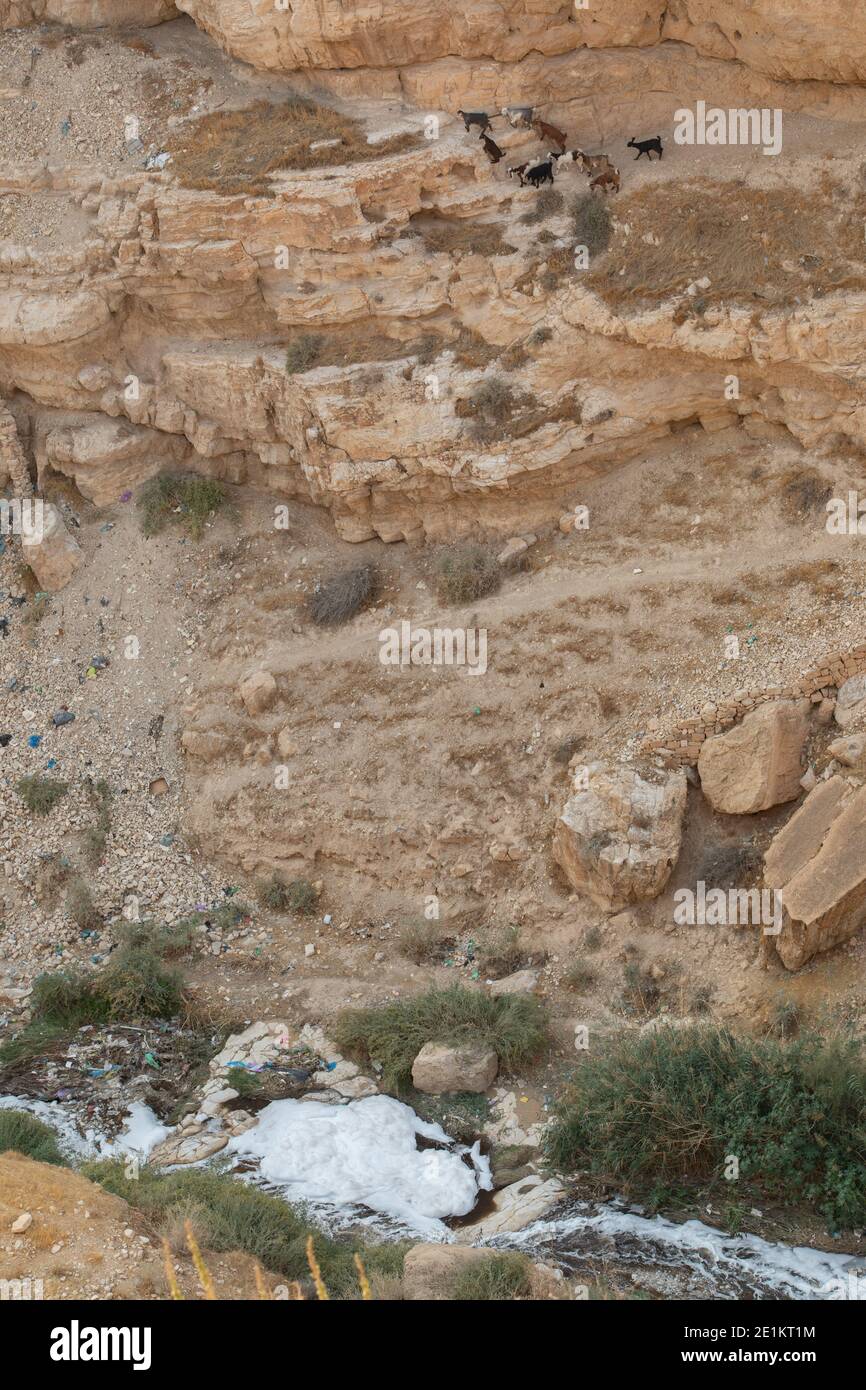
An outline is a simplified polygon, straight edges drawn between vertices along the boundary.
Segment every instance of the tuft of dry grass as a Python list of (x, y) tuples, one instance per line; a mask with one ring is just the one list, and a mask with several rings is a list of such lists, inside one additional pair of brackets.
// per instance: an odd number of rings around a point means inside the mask
[[(817, 292), (866, 288), (866, 268), (862, 235), (866, 198), (861, 192), (848, 198), (837, 186), (811, 193), (794, 186), (772, 190), (753, 188), (734, 182), (722, 188), (705, 180), (695, 179), (644, 188), (622, 199), (617, 206), (617, 222), (608, 254), (593, 266), (584, 283), (615, 307), (654, 303), (683, 294), (690, 284), (707, 276), (711, 284), (701, 290), (702, 312), (723, 301), (745, 301), (759, 308), (789, 304)], [(652, 233), (653, 244), (643, 240)]]
[[(369, 145), (361, 123), (309, 99), (296, 97), (279, 106), (262, 100), (243, 110), (216, 111), (184, 124), (165, 145), (173, 157), (171, 169), (185, 187), (228, 194), (269, 195), (275, 171), (327, 167), (376, 159), (418, 148), (420, 138), (412, 132)], [(316, 142), (338, 140), (339, 144), (310, 149)]]
[(410, 229), (418, 232), (430, 252), (461, 252), (491, 257), (514, 254), (515, 248), (505, 241), (502, 228), (495, 224), (480, 224), (468, 219), (437, 217), (416, 222)]

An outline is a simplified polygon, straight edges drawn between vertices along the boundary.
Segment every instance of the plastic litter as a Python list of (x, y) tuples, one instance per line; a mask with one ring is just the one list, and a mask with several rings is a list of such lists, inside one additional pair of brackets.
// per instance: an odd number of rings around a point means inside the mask
[(73, 712), (66, 710), (61, 710), (52, 715), (52, 720), (55, 727), (59, 727), (65, 725), (74, 721), (76, 717)]
[(42, 735), (29, 735), (27, 742), (28, 742), (28, 746), (35, 749), (39, 746), (42, 740)]

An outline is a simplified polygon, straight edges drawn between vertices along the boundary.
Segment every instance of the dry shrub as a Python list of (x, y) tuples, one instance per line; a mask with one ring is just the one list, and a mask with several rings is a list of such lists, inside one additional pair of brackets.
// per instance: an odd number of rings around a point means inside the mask
[[(711, 284), (701, 291), (705, 309), (722, 301), (745, 300), (759, 307), (789, 304), (816, 291), (866, 287), (862, 234), (864, 194), (845, 200), (836, 189), (812, 194), (797, 186), (768, 190), (731, 183), (722, 189), (702, 179), (646, 187), (618, 203), (618, 224), (607, 257), (587, 275), (585, 282), (608, 302), (619, 306), (655, 302), (682, 294), (692, 282), (707, 277)], [(643, 237), (652, 232), (656, 244), (648, 244)]]
[(478, 224), (469, 219), (437, 218), (431, 221), (418, 222), (417, 227), (409, 230), (417, 230), (423, 238), (426, 246), (432, 252), (451, 252), (458, 251), (492, 257), (514, 254), (515, 248), (504, 240), (502, 228), (495, 224)]
[[(290, 375), (325, 366), (349, 367), (363, 362), (387, 362), (416, 356), (420, 362), (432, 361), (445, 344), (438, 335), (428, 332), (415, 339), (407, 341), (391, 338), (372, 329), (371, 322), (367, 321), (320, 333), (302, 332), (292, 337), (286, 344), (286, 372)], [(368, 376), (367, 385), (372, 384)]]
[[(184, 186), (228, 194), (267, 195), (271, 189), (271, 175), (280, 170), (296, 170), (372, 160), (418, 147), (418, 136), (409, 132), (371, 146), (360, 123), (306, 98), (295, 97), (280, 106), (261, 100), (245, 110), (215, 111), (187, 123), (174, 134), (165, 147), (173, 154), (172, 170)], [(312, 150), (313, 142), (338, 139), (341, 144)]]
[(520, 222), (526, 225), (536, 225), (562, 210), (564, 201), (562, 193), (553, 188), (544, 188), (539, 192), (534, 207), (519, 218)]
[(537, 410), (538, 402), (534, 394), (515, 391), (508, 381), (498, 375), (483, 379), (468, 398), (457, 403), (456, 411), (459, 416), (472, 418), (471, 436), (480, 443), (486, 444), (509, 435), (523, 433), (534, 424), (534, 418), (527, 419), (527, 412)]
[(455, 362), (461, 366), (478, 369), (482, 369), (500, 356), (501, 348), (494, 344), (490, 344), (479, 334), (468, 328), (462, 328), (453, 346)]
[(440, 598), (451, 603), (466, 603), (491, 594), (499, 588), (501, 581), (501, 569), (492, 550), (477, 543), (449, 547), (439, 558), (437, 569), (436, 585)]
[(359, 612), (374, 598), (377, 586), (377, 571), (373, 565), (362, 565), (338, 573), (317, 585), (309, 599), (309, 611), (312, 622), (321, 626), (335, 626), (347, 622)]

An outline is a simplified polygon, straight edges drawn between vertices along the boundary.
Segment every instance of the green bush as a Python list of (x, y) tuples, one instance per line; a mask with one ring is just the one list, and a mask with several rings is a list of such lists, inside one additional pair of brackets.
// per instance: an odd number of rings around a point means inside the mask
[(505, 1070), (530, 1062), (540, 1056), (548, 1043), (545, 1013), (537, 1000), (527, 994), (495, 997), (455, 985), (445, 989), (436, 989), (378, 1007), (345, 1011), (338, 1016), (334, 1030), (334, 1040), (339, 1049), (366, 1061), (382, 1063), (385, 1088), (404, 1091), (411, 1083), (412, 1062), (425, 1043), (433, 1041), (447, 1043), (480, 1043), (495, 1049)]
[(220, 510), (227, 500), (227, 493), (222, 483), (195, 475), (177, 475), (162, 473), (144, 483), (139, 493), (136, 504), (139, 510), (141, 527), (144, 536), (150, 537), (162, 531), (169, 522), (182, 524), (194, 539), (200, 538), (206, 522), (210, 516)]
[(258, 1259), (266, 1269), (292, 1280), (307, 1282), (310, 1278), (305, 1249), (308, 1235), (314, 1234), (314, 1248), (325, 1283), (333, 1297), (359, 1297), (357, 1273), (353, 1259), (354, 1249), (360, 1253), (368, 1273), (400, 1274), (406, 1246), (397, 1244), (367, 1247), (340, 1243), (318, 1231), (302, 1209), (228, 1176), (198, 1170), (161, 1175), (144, 1166), (135, 1180), (127, 1177), (121, 1161), (103, 1161), (85, 1165), (83, 1173), (149, 1216), (169, 1234), (190, 1218), (200, 1244), (215, 1251), (243, 1251)]
[(461, 1301), (506, 1301), (527, 1297), (530, 1292), (530, 1264), (526, 1257), (516, 1252), (502, 1252), (467, 1264), (458, 1274), (452, 1286), (451, 1299)]
[(60, 780), (31, 775), (20, 779), (16, 785), (16, 791), (29, 811), (36, 815), (47, 815), (68, 790), (68, 783)]
[(43, 973), (34, 980), (31, 998), (31, 1009), (34, 1022), (58, 1028), (75, 1029), (86, 1024), (106, 1022), (109, 1016), (108, 1001), (95, 986), (99, 977), (72, 969), (49, 973)]
[(275, 872), (269, 879), (261, 880), (257, 886), (257, 895), (262, 905), (275, 912), (292, 912), (307, 916), (315, 909), (318, 899), (318, 895), (312, 883), (306, 879), (296, 879), (287, 884)]
[(467, 603), (496, 592), (501, 585), (501, 569), (492, 550), (479, 544), (471, 543), (450, 548), (439, 557), (436, 585), (440, 598), (451, 603)]
[(866, 1220), (866, 1069), (858, 1042), (804, 1033), (794, 1041), (743, 1038), (709, 1025), (697, 1024), (687, 1028), (616, 1036), (602, 1054), (584, 1061), (561, 1100), (547, 1138), (548, 1157), (562, 1170), (585, 1169), (606, 1179), (644, 1187), (657, 1182), (728, 1186), (722, 1177), (727, 1155), (737, 1155), (741, 1180), (788, 1204), (803, 1202), (813, 1207), (834, 1227), (859, 1226)]
[(38, 1161), (57, 1165), (65, 1163), (55, 1136), (50, 1127), (27, 1112), (2, 1108), (0, 1112), (0, 1152), (15, 1151)]
[(179, 1012), (183, 1003), (183, 982), (179, 971), (166, 966), (165, 958), (188, 948), (191, 931), (185, 923), (178, 932), (143, 923), (126, 928), (119, 944), (102, 970), (91, 975), (74, 969), (40, 975), (34, 982), (31, 1004), (34, 1023), (52, 1025), (59, 1028), (74, 1029), (88, 1023), (103, 1023), (112, 1019), (149, 1018), (168, 1018)]

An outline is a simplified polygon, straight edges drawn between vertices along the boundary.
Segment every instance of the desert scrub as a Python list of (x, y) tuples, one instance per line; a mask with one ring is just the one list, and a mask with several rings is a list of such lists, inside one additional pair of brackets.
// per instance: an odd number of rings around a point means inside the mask
[(790, 1042), (742, 1037), (706, 1023), (681, 1029), (663, 1028), (651, 1034), (621, 1033), (579, 1067), (557, 1107), (547, 1139), (548, 1158), (561, 1170), (588, 1169), (597, 1176), (644, 1190), (657, 1183), (696, 1185), (703, 1191), (726, 1188), (724, 1172), (727, 1154), (738, 1155), (740, 1180), (787, 1205), (805, 1202), (835, 1228), (860, 1226), (866, 1218), (866, 1068), (858, 1042), (807, 1033)]
[(378, 583), (377, 572), (374, 565), (366, 564), (342, 571), (318, 583), (309, 598), (309, 616), (317, 626), (337, 626), (350, 620), (374, 599)]
[(309, 333), (301, 333), (287, 346), (285, 364), (287, 374), (291, 375), (302, 372), (315, 365), (322, 350), (323, 340), (321, 335)]
[(563, 194), (554, 188), (545, 188), (538, 193), (533, 209), (520, 216), (519, 221), (526, 225), (536, 225), (562, 210), (564, 203)]
[(453, 1283), (450, 1296), (453, 1301), (506, 1301), (528, 1297), (531, 1289), (530, 1263), (527, 1257), (517, 1252), (504, 1252), (491, 1255), (468, 1264), (458, 1273)]
[(96, 820), (84, 833), (82, 842), (85, 854), (91, 864), (98, 864), (104, 856), (112, 823), (110, 810), (111, 792), (109, 784), (101, 779), (92, 786), (91, 797), (96, 809)]
[(449, 547), (439, 556), (436, 568), (436, 588), (440, 599), (450, 603), (467, 603), (496, 592), (501, 585), (501, 570), (493, 550), (476, 542)]
[(144, 483), (136, 500), (142, 532), (147, 538), (159, 534), (169, 522), (181, 524), (193, 539), (199, 539), (209, 518), (220, 510), (227, 501), (226, 489), (220, 482), (195, 475), (177, 475), (162, 473)]
[(51, 1128), (27, 1112), (3, 1108), (0, 1112), (0, 1153), (14, 1151), (38, 1161), (58, 1165), (63, 1164), (64, 1160), (55, 1136)]
[(590, 257), (598, 255), (608, 247), (612, 233), (612, 222), (610, 213), (604, 201), (588, 193), (575, 198), (570, 210), (573, 234), (576, 240), (576, 244), (586, 246)]
[(358, 1298), (358, 1281), (353, 1256), (358, 1251), (369, 1274), (375, 1272), (400, 1276), (406, 1245), (369, 1246), (339, 1242), (319, 1232), (302, 1207), (296, 1207), (229, 1176), (205, 1172), (159, 1174), (144, 1165), (134, 1181), (126, 1176), (123, 1162), (103, 1161), (85, 1165), (83, 1174), (145, 1213), (174, 1245), (183, 1246), (183, 1221), (190, 1218), (198, 1243), (215, 1251), (243, 1251), (257, 1258), (266, 1269), (307, 1286), (311, 1277), (305, 1254), (307, 1237), (313, 1232), (315, 1254), (330, 1293), (335, 1297)]
[(80, 930), (94, 930), (102, 924), (102, 918), (96, 906), (89, 885), (81, 876), (77, 875), (72, 878), (67, 891), (66, 904), (67, 914)]
[(520, 941), (520, 930), (517, 925), (487, 931), (479, 944), (479, 953), (483, 969), (486, 974), (495, 978), (504, 977), (517, 971), (529, 963), (530, 955)]
[(16, 785), (16, 791), (28, 810), (35, 815), (44, 816), (48, 814), (68, 790), (68, 783), (60, 780), (31, 775), (20, 779)]
[(454, 938), (443, 934), (437, 925), (425, 919), (421, 918), (410, 922), (402, 928), (398, 939), (398, 943), (401, 954), (418, 965), (440, 962), (454, 946)]
[(313, 911), (318, 900), (318, 896), (312, 883), (306, 879), (297, 879), (287, 883), (275, 872), (269, 878), (260, 880), (257, 886), (257, 895), (261, 905), (277, 913), (291, 912), (306, 915)]
[(350, 1053), (364, 1061), (382, 1064), (385, 1089), (406, 1090), (411, 1083), (411, 1068), (415, 1057), (426, 1042), (459, 1043), (478, 1043), (495, 1049), (505, 1070), (536, 1060), (546, 1048), (548, 1035), (545, 1013), (538, 1001), (527, 995), (493, 997), (455, 985), (445, 989), (432, 989), (419, 995), (374, 1008), (342, 1011), (335, 1025), (334, 1040), (341, 1051)]
[(596, 982), (598, 977), (596, 971), (584, 961), (577, 959), (569, 964), (562, 978), (563, 987), (575, 993), (582, 994), (591, 988)]
[(104, 1023), (113, 1019), (150, 1018), (168, 1018), (178, 1014), (184, 1002), (183, 984), (179, 971), (166, 965), (166, 959), (187, 949), (189, 944), (185, 934), (143, 923), (124, 928), (120, 943), (100, 972), (91, 974), (75, 969), (41, 974), (34, 982), (31, 1004), (33, 1023), (74, 1030), (88, 1023)]
[(468, 398), (458, 401), (455, 410), (459, 418), (471, 418), (470, 436), (481, 445), (521, 432), (521, 423), (526, 421), (527, 412), (535, 411), (538, 407), (538, 401), (532, 393), (515, 391), (504, 377), (494, 375), (481, 381)]
[[(184, 187), (230, 194), (269, 195), (275, 172), (368, 161), (414, 149), (425, 143), (413, 131), (370, 144), (363, 124), (307, 98), (292, 94), (288, 101), (278, 104), (260, 100), (246, 109), (218, 110), (181, 124), (165, 146), (173, 154), (171, 169)], [(340, 141), (336, 144), (310, 148), (321, 141)]]

